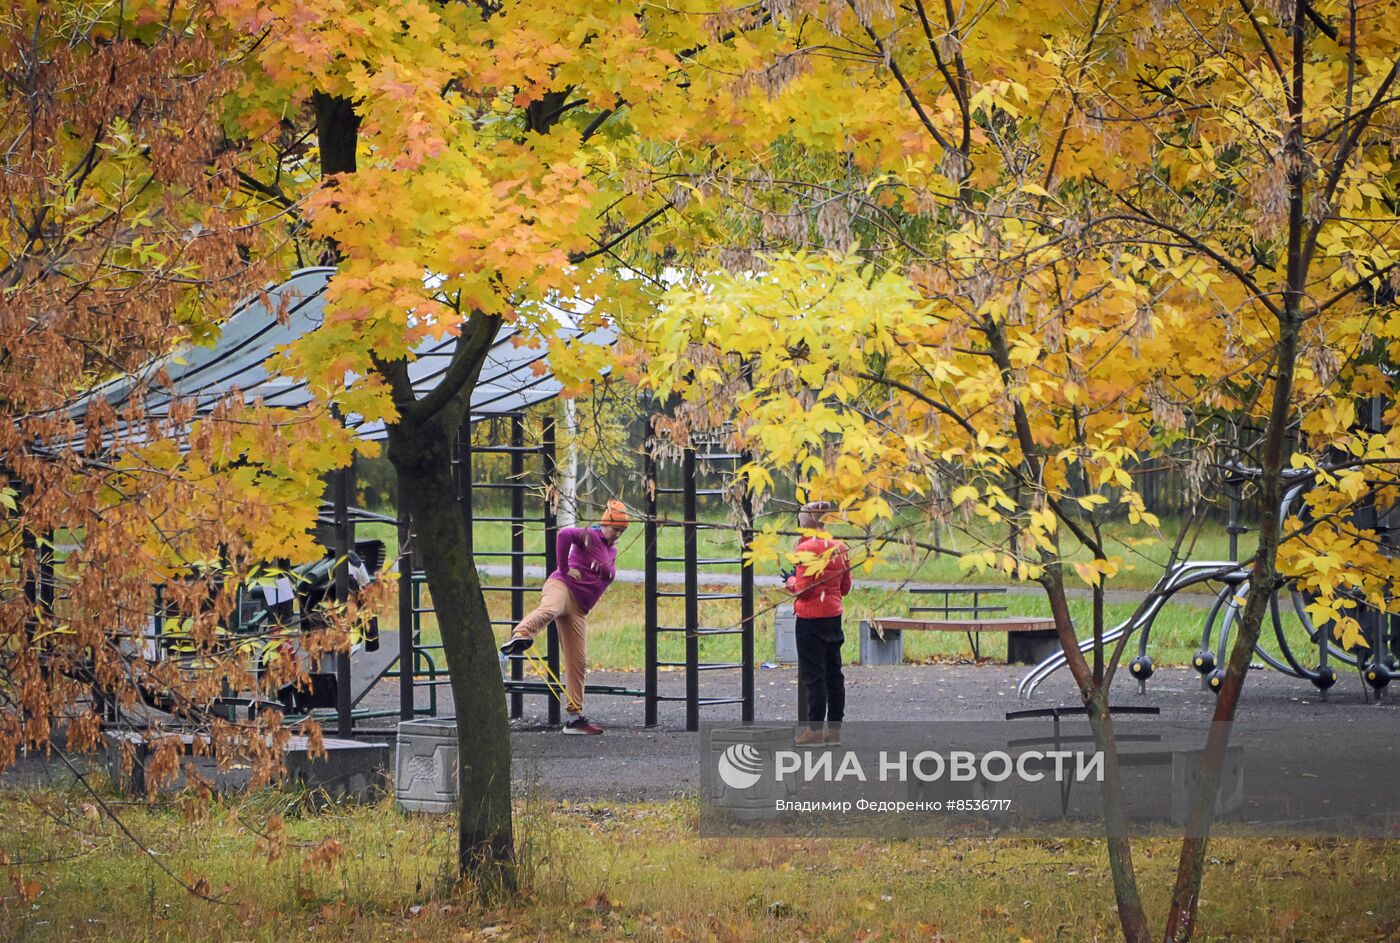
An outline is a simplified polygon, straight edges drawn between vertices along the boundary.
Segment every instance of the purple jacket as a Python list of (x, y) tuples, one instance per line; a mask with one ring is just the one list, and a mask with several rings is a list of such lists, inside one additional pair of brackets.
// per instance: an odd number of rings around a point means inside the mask
[[(569, 527), (559, 529), (555, 555), (559, 566), (549, 577), (562, 581), (585, 613), (589, 612), (615, 578), (617, 548), (605, 541), (598, 526), (585, 528)], [(576, 578), (568, 574), (569, 569), (577, 569), (582, 577)]]

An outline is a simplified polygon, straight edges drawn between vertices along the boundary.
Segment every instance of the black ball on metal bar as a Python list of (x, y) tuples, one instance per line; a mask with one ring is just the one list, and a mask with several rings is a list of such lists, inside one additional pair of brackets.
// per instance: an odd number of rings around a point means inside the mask
[(1364, 674), (1365, 680), (1374, 690), (1379, 691), (1388, 686), (1394, 676), (1393, 672), (1383, 664), (1377, 665), (1373, 664), (1365, 669)]

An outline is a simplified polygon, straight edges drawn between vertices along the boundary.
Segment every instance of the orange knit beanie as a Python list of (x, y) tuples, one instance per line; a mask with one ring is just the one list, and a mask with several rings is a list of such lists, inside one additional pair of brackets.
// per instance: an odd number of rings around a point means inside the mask
[(610, 526), (625, 530), (630, 523), (627, 511), (623, 503), (615, 499), (609, 501), (607, 507), (602, 516), (600, 523), (605, 526)]

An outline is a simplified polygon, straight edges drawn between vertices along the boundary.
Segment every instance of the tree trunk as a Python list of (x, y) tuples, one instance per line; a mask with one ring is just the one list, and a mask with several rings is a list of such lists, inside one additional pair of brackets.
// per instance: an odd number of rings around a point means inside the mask
[(1112, 716), (1109, 712), (1107, 691), (1097, 686), (1088, 714), (1096, 749), (1106, 758), (1102, 788), (1107, 848), (1121, 928), (1127, 943), (1149, 943), (1150, 932), (1136, 877), (1128, 826), (1124, 794)]
[[(459, 812), (458, 864), (461, 877), (472, 879), (483, 896), (512, 891), (516, 886), (511, 803), (511, 753), (505, 695), (493, 633), (453, 480), (451, 448), (462, 419), (468, 411), (481, 366), (499, 327), (499, 320), (474, 312), (466, 325), (448, 369), (433, 392), (419, 401), (409, 380), (406, 360), (378, 363), (377, 370), (392, 389), (401, 418), (388, 426), (388, 453), (416, 533), (416, 556), (422, 560), (440, 631), (457, 720)], [(317, 91), (312, 93), (322, 174), (355, 173), (360, 119), (352, 101)], [(338, 263), (339, 249), (332, 243), (326, 261)]]
[(1187, 819), (1175, 885), (1164, 939), (1172, 943), (1183, 943), (1192, 937), (1197, 912), (1207, 845), (1223, 763), (1246, 676), (1277, 581), (1277, 554), (1281, 537), (1280, 509), (1283, 498), (1283, 471), (1291, 456), (1286, 437), (1301, 319), (1290, 309), (1281, 320), (1275, 387), (1265, 442), (1258, 503), (1259, 545), (1251, 574), (1249, 595), (1225, 671)]
[(1279, 339), (1274, 362), (1274, 383), (1264, 438), (1258, 501), (1259, 543), (1251, 573), (1250, 593), (1222, 684), (1188, 816), (1164, 939), (1169, 943), (1184, 943), (1192, 937), (1196, 920), (1208, 838), (1223, 763), (1242, 688), (1270, 600), (1277, 587), (1277, 555), (1281, 538), (1280, 513), (1284, 490), (1283, 473), (1292, 455), (1287, 431), (1292, 414), (1292, 397), (1309, 267), (1304, 246), (1306, 223), (1304, 208), (1307, 158), (1303, 122), (1306, 34), (1304, 26), (1306, 0), (1296, 0), (1292, 26), (1292, 83), (1286, 98), (1291, 127), (1284, 144), (1288, 162), (1288, 215), (1287, 290), (1278, 317)]
[[(1127, 820), (1121, 773), (1112, 718), (1108, 708), (1108, 693), (1102, 682), (1092, 676), (1078, 651), (1059, 563), (1048, 565), (1043, 585), (1060, 633), (1062, 647), (1070, 660), (1070, 667), (1080, 688), (1097, 750), (1105, 757), (1104, 779), (1102, 784), (1107, 850), (1120, 924), (1126, 943), (1149, 943), (1150, 932), (1137, 881)], [(1095, 634), (1102, 634), (1100, 624)]]
[(453, 410), (443, 410), (420, 422), (406, 419), (389, 426), (389, 456), (397, 471), (415, 531), (415, 558), (422, 561), (439, 626), (457, 719), (459, 810), (459, 864), (462, 877), (474, 879), (485, 895), (515, 889), (511, 795), (511, 749), (505, 695), (489, 616), (468, 541), (464, 517), (459, 511), (451, 463)]

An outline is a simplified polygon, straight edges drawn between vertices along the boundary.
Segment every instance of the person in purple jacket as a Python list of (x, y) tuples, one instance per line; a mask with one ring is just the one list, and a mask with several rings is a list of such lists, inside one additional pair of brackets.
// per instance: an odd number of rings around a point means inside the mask
[(621, 501), (611, 500), (599, 524), (587, 528), (569, 527), (558, 530), (556, 559), (559, 566), (544, 583), (540, 605), (513, 628), (510, 639), (499, 649), (505, 656), (519, 655), (532, 646), (534, 637), (552, 621), (556, 623), (563, 651), (567, 716), (562, 733), (580, 735), (601, 735), (604, 729), (582, 715), (586, 671), (586, 617), (616, 577), (616, 542), (630, 523), (626, 510)]

